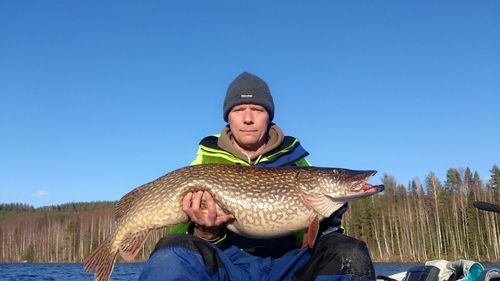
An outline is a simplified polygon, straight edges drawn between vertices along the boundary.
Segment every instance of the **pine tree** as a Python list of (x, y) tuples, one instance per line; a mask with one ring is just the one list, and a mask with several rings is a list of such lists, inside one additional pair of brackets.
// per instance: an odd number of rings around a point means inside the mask
[(447, 178), (444, 187), (447, 192), (450, 192), (458, 190), (462, 182), (460, 175), (457, 169), (453, 168), (449, 168), (447, 171)]
[(497, 202), (500, 200), (499, 196), (500, 176), (500, 170), (496, 164), (495, 163), (490, 171), (491, 175), (489, 182), (489, 186), (493, 191), (495, 202), (499, 203)]

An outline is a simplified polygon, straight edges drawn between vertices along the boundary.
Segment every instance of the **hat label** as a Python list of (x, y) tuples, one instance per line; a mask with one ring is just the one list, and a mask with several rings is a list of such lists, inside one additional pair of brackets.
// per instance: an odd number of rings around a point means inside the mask
[(251, 94), (241, 94), (241, 98), (251, 98), (254, 96)]

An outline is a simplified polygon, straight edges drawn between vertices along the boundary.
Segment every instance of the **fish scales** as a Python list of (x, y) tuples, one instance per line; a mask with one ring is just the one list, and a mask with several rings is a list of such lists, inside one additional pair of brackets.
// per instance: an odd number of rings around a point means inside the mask
[(186, 222), (190, 219), (182, 210), (182, 199), (188, 192), (207, 191), (214, 197), (218, 214), (231, 213), (236, 219), (225, 226), (230, 230), (247, 237), (266, 238), (283, 236), (308, 227), (312, 221), (318, 221), (334, 212), (345, 202), (360, 197), (365, 197), (380, 191), (384, 187), (367, 185), (367, 180), (376, 171), (357, 171), (333, 168), (299, 167), (266, 168), (219, 164), (203, 164), (181, 168), (133, 190), (123, 197), (117, 205), (115, 230), (111, 237), (85, 259), (85, 271), (96, 271), (95, 280), (108, 280), (118, 252), (126, 259), (133, 258), (151, 230)]

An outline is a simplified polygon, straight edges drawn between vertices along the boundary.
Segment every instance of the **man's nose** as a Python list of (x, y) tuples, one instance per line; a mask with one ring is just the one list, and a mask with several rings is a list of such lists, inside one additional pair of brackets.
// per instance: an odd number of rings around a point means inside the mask
[(254, 115), (253, 117), (253, 112), (249, 111), (245, 111), (243, 118), (244, 122), (244, 123), (249, 124), (253, 123)]

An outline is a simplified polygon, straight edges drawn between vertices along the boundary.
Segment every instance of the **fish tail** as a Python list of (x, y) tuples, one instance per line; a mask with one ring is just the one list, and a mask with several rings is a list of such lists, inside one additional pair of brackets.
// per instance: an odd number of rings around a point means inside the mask
[(108, 240), (106, 240), (97, 248), (87, 256), (84, 260), (84, 269), (87, 273), (91, 271), (95, 272), (94, 277), (94, 281), (108, 281), (114, 266), (117, 254), (117, 251), (113, 252), (111, 248), (111, 242)]

